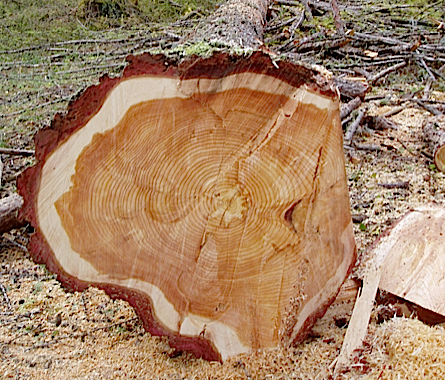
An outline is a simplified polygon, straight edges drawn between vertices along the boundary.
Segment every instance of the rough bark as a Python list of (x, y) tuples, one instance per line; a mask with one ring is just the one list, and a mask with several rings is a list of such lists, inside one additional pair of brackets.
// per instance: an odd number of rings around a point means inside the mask
[(192, 37), (193, 41), (198, 42), (205, 41), (212, 44), (229, 46), (235, 48), (248, 48), (255, 49), (262, 45), (264, 26), (265, 25), (268, 8), (271, 2), (270, 0), (231, 0), (222, 6), (207, 19), (203, 22)]
[(369, 88), (368, 84), (361, 81), (357, 81), (338, 77), (334, 77), (333, 80), (339, 91), (342, 97), (342, 100), (349, 100), (358, 97), (363, 100)]

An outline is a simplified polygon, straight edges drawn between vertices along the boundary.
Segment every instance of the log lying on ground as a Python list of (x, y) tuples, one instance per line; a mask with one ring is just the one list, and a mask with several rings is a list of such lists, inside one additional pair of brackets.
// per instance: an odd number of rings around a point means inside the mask
[(429, 146), (434, 158), (434, 162), (437, 169), (442, 172), (445, 172), (445, 117), (441, 116), (435, 117), (428, 120), (424, 127), (424, 132), (425, 140), (429, 145)]
[(98, 86), (91, 87), (70, 105), (66, 115), (58, 115), (50, 127), (39, 132), (36, 138), (37, 165), (27, 170), (18, 181), (18, 187), (25, 200), (22, 217), (31, 221), (36, 231), (31, 240), (30, 250), (37, 262), (44, 262), (67, 287), (80, 291), (91, 284), (130, 302), (141, 317), (147, 330), (153, 334), (168, 336), (172, 346), (211, 360), (222, 359), (255, 349), (299, 342), (332, 302), (355, 260), (355, 250), (344, 165), (338, 94), (327, 78), (315, 69), (286, 62), (273, 63), (269, 56), (257, 52), (248, 57), (237, 57), (218, 52), (208, 59), (192, 57), (179, 64), (160, 55), (131, 57), (121, 78), (103, 78)]
[(21, 196), (17, 194), (13, 194), (4, 198), (0, 199), (0, 234), (8, 231), (14, 228), (18, 228), (23, 226), (26, 224), (21, 220), (19, 220), (18, 215), (20, 207), (23, 205), (23, 200)]

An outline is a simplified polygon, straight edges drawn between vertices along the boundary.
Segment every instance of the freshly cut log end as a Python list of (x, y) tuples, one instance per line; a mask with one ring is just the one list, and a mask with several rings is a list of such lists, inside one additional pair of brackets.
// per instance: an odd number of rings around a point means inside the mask
[(338, 95), (328, 78), (313, 68), (280, 61), (278, 70), (267, 55), (256, 53), (247, 58), (218, 53), (207, 59), (192, 57), (178, 64), (162, 56), (143, 55), (129, 58), (129, 65), (120, 78), (102, 78), (101, 83), (88, 89), (71, 104), (66, 115), (56, 117), (51, 127), (43, 130), (36, 137), (38, 164), (24, 173), (17, 185), (26, 202), (21, 215), (35, 226), (30, 248), (35, 259), (47, 265), (67, 287), (78, 290), (94, 284), (113, 296), (128, 300), (136, 309), (150, 333), (170, 337), (170, 344), (180, 350), (188, 350), (209, 360), (221, 360), (243, 352), (299, 342), (331, 303), (355, 260), (355, 250), (344, 165)]

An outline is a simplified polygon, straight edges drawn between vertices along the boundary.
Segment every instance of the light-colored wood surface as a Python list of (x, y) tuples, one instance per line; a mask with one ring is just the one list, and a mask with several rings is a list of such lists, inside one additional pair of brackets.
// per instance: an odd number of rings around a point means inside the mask
[(380, 288), (402, 298), (439, 314), (445, 315), (445, 257), (444, 253), (445, 235), (445, 209), (438, 205), (428, 205), (408, 213), (398, 224), (399, 228), (395, 229), (390, 235), (395, 243), (383, 264)]
[(445, 210), (441, 205), (429, 204), (408, 213), (400, 220), (382, 237), (374, 244), (369, 254), (370, 260), (367, 265), (362, 287), (358, 295), (342, 348), (341, 352), (335, 362), (337, 372), (350, 363), (354, 350), (360, 348), (365, 337), (376, 297), (377, 289), (381, 289), (433, 312), (445, 315), (445, 295), (444, 288), (445, 278), (444, 274), (445, 260), (443, 253), (443, 248), (445, 240)]

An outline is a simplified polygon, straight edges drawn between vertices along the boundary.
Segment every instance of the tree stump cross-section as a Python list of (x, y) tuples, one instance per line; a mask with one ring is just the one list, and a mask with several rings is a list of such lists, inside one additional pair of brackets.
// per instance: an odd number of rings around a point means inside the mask
[(355, 259), (355, 252), (344, 166), (338, 96), (327, 77), (316, 69), (281, 61), (277, 69), (268, 56), (258, 52), (246, 58), (216, 52), (210, 59), (192, 57), (179, 64), (162, 56), (129, 57), (129, 65), (120, 78), (103, 77), (99, 85), (89, 88), (70, 105), (66, 115), (58, 115), (50, 127), (40, 131), (36, 138), (37, 165), (24, 173), (17, 185), (26, 202), (20, 215), (31, 222), (36, 231), (29, 248), (36, 261), (45, 263), (67, 287), (79, 291), (92, 284), (106, 290), (110, 295), (128, 300), (140, 315), (147, 330), (153, 334), (168, 336), (173, 347), (190, 351), (209, 360), (219, 360), (255, 349), (299, 342), (334, 298)]

